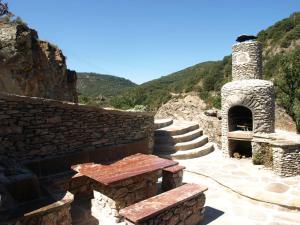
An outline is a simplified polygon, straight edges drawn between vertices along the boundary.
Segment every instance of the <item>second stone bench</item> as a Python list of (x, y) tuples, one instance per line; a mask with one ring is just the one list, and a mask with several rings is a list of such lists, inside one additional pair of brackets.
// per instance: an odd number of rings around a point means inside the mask
[(179, 224), (192, 225), (196, 225), (200, 223), (203, 219), (204, 208), (203, 207), (205, 203), (205, 197), (204, 193), (207, 189), (207, 187), (201, 185), (195, 184), (185, 184), (181, 186), (137, 203), (125, 208), (120, 211), (120, 215), (122, 215), (125, 219), (125, 225), (162, 225), (160, 224), (168, 225)]

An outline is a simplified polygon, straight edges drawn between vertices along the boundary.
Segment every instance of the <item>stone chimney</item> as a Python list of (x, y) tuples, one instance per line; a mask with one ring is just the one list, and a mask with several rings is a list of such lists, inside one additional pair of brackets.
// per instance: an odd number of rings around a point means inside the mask
[(236, 40), (241, 43), (233, 44), (232, 61), (232, 81), (224, 85), (221, 90), (222, 104), (222, 150), (224, 154), (232, 157), (236, 151), (242, 155), (249, 157), (257, 152), (256, 144), (252, 140), (255, 135), (261, 133), (273, 133), (275, 128), (275, 102), (274, 87), (273, 83), (262, 79), (262, 45), (258, 42), (254, 40), (256, 36), (242, 35)]
[(239, 43), (233, 45), (232, 50), (232, 79), (233, 81), (237, 80), (250, 79), (262, 79), (262, 47), (261, 43), (253, 40), (243, 42)]

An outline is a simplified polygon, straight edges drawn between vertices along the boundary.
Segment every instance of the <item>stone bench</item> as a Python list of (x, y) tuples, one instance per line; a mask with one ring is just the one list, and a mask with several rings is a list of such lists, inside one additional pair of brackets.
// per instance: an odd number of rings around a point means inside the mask
[(130, 225), (134, 224), (139, 225), (157, 225), (161, 224), (168, 225), (175, 224), (196, 225), (201, 222), (203, 218), (205, 198), (204, 191), (206, 191), (207, 187), (201, 185), (193, 184), (186, 184), (161, 194), (142, 201), (132, 205), (125, 208), (120, 211), (120, 215), (124, 217), (126, 225)]
[(159, 176), (164, 168), (173, 166), (179, 164), (177, 162), (160, 158), (152, 155), (136, 154), (110, 164), (105, 165), (92, 163), (81, 164), (72, 166), (72, 169), (78, 173), (85, 176), (90, 180), (93, 193), (93, 198), (91, 201), (91, 210), (92, 214), (99, 222), (99, 224), (108, 224), (112, 225), (121, 222), (122, 217), (119, 213), (120, 210), (126, 207), (156, 195), (157, 193), (157, 183)]
[(173, 189), (182, 185), (183, 171), (185, 168), (184, 166), (176, 165), (174, 166), (168, 167), (163, 169), (162, 172), (162, 192), (164, 192)]

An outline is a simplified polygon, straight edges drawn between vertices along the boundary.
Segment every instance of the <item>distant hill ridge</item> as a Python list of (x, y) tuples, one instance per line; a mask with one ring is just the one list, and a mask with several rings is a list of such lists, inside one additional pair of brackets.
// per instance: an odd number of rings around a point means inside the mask
[(100, 96), (105, 96), (106, 98), (110, 98), (115, 96), (123, 92), (129, 88), (137, 86), (137, 84), (136, 84), (131, 81), (127, 79), (111, 75), (92, 73), (82, 73), (78, 72), (77, 75), (78, 76), (77, 83), (77, 89), (80, 94), (87, 97), (92, 97), (92, 98)]

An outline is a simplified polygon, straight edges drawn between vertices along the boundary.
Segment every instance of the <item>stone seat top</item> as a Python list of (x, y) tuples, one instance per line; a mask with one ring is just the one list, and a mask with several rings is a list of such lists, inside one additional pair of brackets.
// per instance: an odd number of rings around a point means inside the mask
[(124, 217), (134, 223), (136, 223), (152, 217), (160, 213), (161, 212), (166, 210), (183, 202), (187, 201), (192, 198), (196, 197), (206, 191), (207, 187), (201, 185), (195, 184), (186, 184), (161, 194), (142, 201), (127, 207), (121, 210), (120, 213)]
[(144, 174), (150, 173), (156, 171), (161, 170), (167, 167), (173, 166), (178, 164), (178, 162), (166, 159), (161, 158), (153, 155), (139, 154), (141, 153), (126, 157), (114, 163), (107, 165), (98, 164), (92, 163), (88, 163), (71, 166), (73, 170), (90, 178), (104, 185), (110, 185), (122, 181), (126, 180), (130, 178)]
[(162, 170), (165, 171), (172, 173), (176, 173), (180, 171), (181, 171), (186, 168), (185, 166), (177, 165), (169, 167), (168, 167)]

